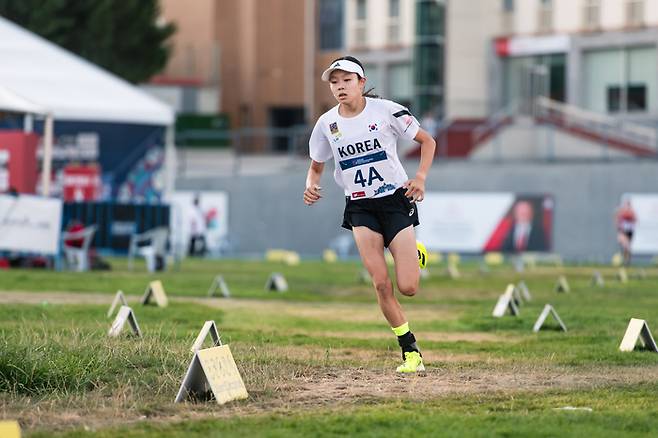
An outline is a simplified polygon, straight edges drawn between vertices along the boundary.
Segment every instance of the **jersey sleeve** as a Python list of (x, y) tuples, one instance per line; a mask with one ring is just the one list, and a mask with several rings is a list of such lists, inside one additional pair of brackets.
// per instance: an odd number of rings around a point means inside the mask
[(394, 102), (390, 102), (388, 110), (390, 117), (390, 123), (393, 130), (397, 136), (410, 140), (413, 140), (417, 134), (420, 128), (420, 124), (407, 108)]
[(332, 158), (333, 155), (331, 147), (327, 138), (322, 131), (321, 124), (321, 118), (315, 125), (309, 140), (309, 154), (311, 159), (317, 162), (325, 162)]

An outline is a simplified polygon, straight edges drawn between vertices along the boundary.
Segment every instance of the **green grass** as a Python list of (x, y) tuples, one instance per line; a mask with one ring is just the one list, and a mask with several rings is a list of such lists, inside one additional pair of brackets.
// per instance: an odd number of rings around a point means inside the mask
[[(577, 437), (588, 436), (649, 436), (658, 426), (656, 399), (657, 384), (639, 387), (563, 393), (553, 392), (543, 394), (521, 393), (513, 395), (485, 395), (478, 397), (452, 397), (430, 402), (395, 401), (386, 403), (365, 403), (361, 406), (347, 410), (339, 408), (286, 415), (274, 414), (216, 420), (191, 421), (168, 424), (144, 422), (134, 426), (97, 431), (75, 431), (60, 435), (70, 437), (138, 437), (157, 436), (180, 437), (260, 436), (279, 437), (302, 436), (360, 436), (375, 437), (392, 435), (392, 431), (418, 436), (480, 437), (501, 436)], [(559, 410), (564, 407), (590, 408), (592, 411), (574, 410)], [(44, 434), (37, 434), (34, 436), (51, 436)]]
[[(654, 329), (658, 323), (657, 269), (648, 269), (649, 278), (621, 284), (613, 280), (614, 269), (602, 267), (542, 267), (520, 274), (503, 265), (482, 276), (474, 263), (463, 265), (461, 280), (451, 280), (436, 266), (415, 298), (400, 297), (430, 369), (427, 382), (441, 386), (444, 381), (457, 382), (465, 393), (431, 391), (419, 400), (395, 390), (380, 396), (365, 387), (363, 396), (326, 395), (320, 384), (364, 373), (375, 381), (388, 378), (399, 359), (396, 342), (378, 309), (371, 286), (357, 282), (360, 262), (329, 264), (311, 260), (294, 267), (256, 261), (187, 261), (177, 270), (149, 276), (141, 265), (131, 273), (121, 259), (112, 259), (114, 271), (82, 274), (33, 270), (11, 270), (0, 273), (0, 291), (23, 291), (43, 299), (41, 304), (8, 303), (0, 305), (0, 418), (19, 418), (27, 436), (90, 436), (80, 425), (89, 424), (94, 436), (115, 436), (352, 435), (375, 436), (401, 434), (412, 424), (416, 433), (452, 436), (571, 436), (642, 435), (656, 429), (657, 386), (658, 376), (658, 355), (646, 352), (620, 353), (618, 347), (630, 316), (646, 319)], [(191, 357), (189, 349), (205, 319), (217, 321), (223, 341), (229, 343), (251, 398), (219, 408), (212, 403), (176, 405), (172, 402)], [(126, 335), (113, 339), (106, 337), (111, 321), (105, 314), (117, 288), (128, 294), (144, 336), (139, 340)], [(522, 306), (520, 317), (491, 318), (492, 307), (508, 283), (525, 280), (534, 298)], [(162, 279), (171, 304), (165, 309), (135, 303), (150, 280)], [(549, 329), (533, 334), (530, 329), (545, 303), (553, 304), (570, 331), (558, 332), (549, 317)], [(191, 298), (203, 298), (216, 274), (223, 274), (235, 299), (191, 302)], [(291, 288), (287, 293), (265, 292), (264, 284), (271, 272), (283, 272)], [(104, 296), (107, 305), (74, 303), (60, 304), (47, 292), (68, 292), (67, 299)], [(552, 289), (559, 274), (567, 275), (573, 292), (561, 295)], [(545, 377), (580, 375), (556, 388), (540, 382)], [(589, 285), (593, 269), (601, 270), (608, 280), (602, 289)], [(556, 411), (552, 408), (569, 405), (593, 407), (592, 413)], [(307, 385), (311, 398), (298, 404), (294, 394)], [(502, 385), (496, 380), (519, 375), (519, 384)], [(404, 381), (390, 381), (395, 388), (404, 388)], [(528, 383), (538, 388), (529, 392)]]

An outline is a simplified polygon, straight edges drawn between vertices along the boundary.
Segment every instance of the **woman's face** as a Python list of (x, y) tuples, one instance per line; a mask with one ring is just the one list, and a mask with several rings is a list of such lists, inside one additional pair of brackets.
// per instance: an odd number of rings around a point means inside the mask
[(334, 70), (331, 74), (329, 80), (331, 91), (336, 100), (340, 103), (351, 104), (361, 98), (366, 80), (365, 78), (361, 78), (355, 73), (338, 70)]

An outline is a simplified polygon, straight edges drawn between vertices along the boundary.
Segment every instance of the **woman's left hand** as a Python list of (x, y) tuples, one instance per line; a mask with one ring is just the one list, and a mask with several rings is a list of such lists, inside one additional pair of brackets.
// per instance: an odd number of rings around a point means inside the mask
[(407, 189), (404, 195), (408, 198), (413, 202), (420, 202), (424, 199), (425, 189), (425, 182), (424, 178), (417, 177), (406, 181), (402, 186)]

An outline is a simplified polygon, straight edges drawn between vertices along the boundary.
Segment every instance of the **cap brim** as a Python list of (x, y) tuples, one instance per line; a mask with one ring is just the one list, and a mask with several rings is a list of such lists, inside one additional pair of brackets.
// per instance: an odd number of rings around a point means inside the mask
[(323, 72), (321, 76), (322, 81), (329, 81), (331, 73), (337, 70), (344, 71), (348, 73), (355, 73), (361, 77), (365, 77), (361, 71), (354, 71), (347, 69), (339, 67), (335, 68), (330, 67)]
[(339, 70), (339, 68), (328, 68), (322, 73), (321, 77), (322, 81), (329, 81), (330, 76), (333, 71), (335, 70)]

